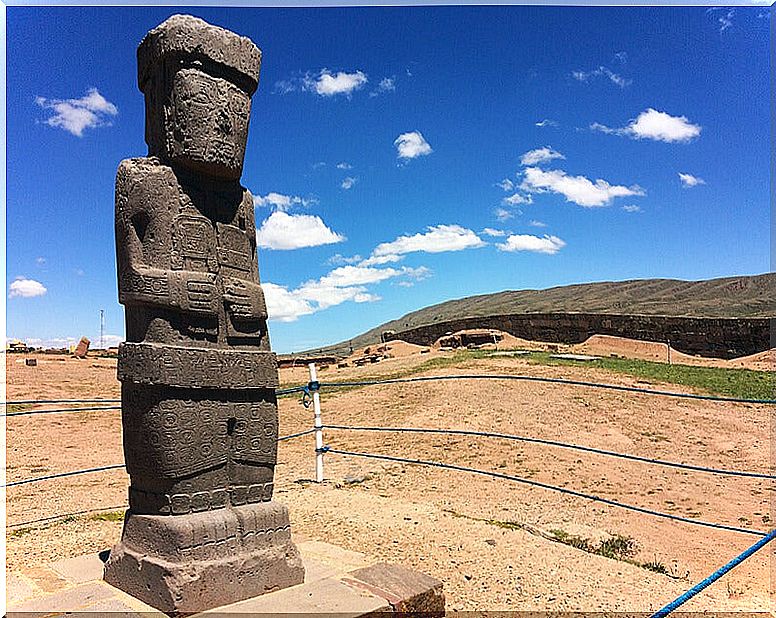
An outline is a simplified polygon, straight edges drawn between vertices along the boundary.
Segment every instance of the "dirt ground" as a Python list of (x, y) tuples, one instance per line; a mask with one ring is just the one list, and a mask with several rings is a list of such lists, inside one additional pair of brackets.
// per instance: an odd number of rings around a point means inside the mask
[[(276, 476), (276, 498), (289, 504), (294, 532), (426, 572), (442, 580), (450, 610), (653, 611), (669, 601), (753, 543), (757, 537), (658, 518), (527, 485), (463, 472), (327, 453), (325, 484), (308, 482), (314, 473), (313, 435), (280, 443)], [(773, 411), (769, 406), (696, 401), (529, 382), (463, 380), (375, 386), (339, 392), (325, 388), (321, 395), (324, 423), (367, 426), (450, 428), (510, 433), (696, 465), (769, 473)], [(500, 472), (676, 515), (756, 530), (772, 528), (772, 481), (685, 471), (522, 442), (466, 436), (326, 430), (325, 442), (334, 449), (437, 461)], [(121, 469), (13, 487), (7, 489), (7, 569), (15, 570), (107, 548), (119, 539), (121, 522), (96, 519), (94, 513), (34, 523), (42, 518), (92, 509), (118, 510), (125, 504), (128, 478)], [(11, 417), (7, 419), (7, 482), (55, 473), (122, 462), (119, 410)], [(8, 400), (89, 397), (118, 398), (115, 360), (38, 356), (38, 367), (26, 367), (18, 356), (7, 355)], [(771, 544), (684, 606), (689, 611), (767, 610), (773, 607), (771, 572), (776, 546)], [(637, 380), (590, 367), (554, 367), (531, 365), (521, 358), (498, 357), (470, 361), (432, 373), (514, 373), (633, 385)], [(596, 541), (618, 533), (636, 541), (635, 561), (661, 563), (669, 574), (657, 573), (630, 563), (595, 555), (543, 537), (553, 529)], [(376, 377), (411, 368), (443, 353), (400, 355), (371, 366), (322, 369), (321, 382)], [(280, 399), (280, 435), (310, 428), (313, 414), (295, 396)], [(307, 382), (307, 370), (298, 367), (280, 372), (283, 385)], [(679, 390), (678, 386), (655, 384), (656, 389)]]
[[(593, 335), (583, 343), (572, 346), (573, 351), (578, 353), (605, 356), (615, 355), (633, 359), (638, 359), (664, 363), (669, 362), (669, 352), (668, 345), (664, 343), (645, 341), (640, 341), (619, 337), (603, 335)], [(670, 362), (677, 364), (724, 368), (739, 368), (762, 371), (773, 371), (776, 367), (776, 350), (769, 350), (748, 356), (728, 360), (687, 355), (671, 347), (670, 354)]]

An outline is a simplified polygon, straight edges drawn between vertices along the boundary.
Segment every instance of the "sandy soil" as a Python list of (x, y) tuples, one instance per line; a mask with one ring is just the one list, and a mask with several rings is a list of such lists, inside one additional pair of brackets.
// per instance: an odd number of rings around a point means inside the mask
[(360, 359), (367, 355), (377, 354), (382, 355), (387, 358), (402, 358), (421, 354), (422, 349), (430, 352), (430, 348), (409, 343), (401, 340), (397, 340), (382, 344), (376, 344), (362, 348), (357, 349), (349, 356), (342, 360), (350, 365), (356, 360)]
[[(479, 349), (488, 350), (513, 350), (517, 349), (526, 350), (541, 350), (567, 348), (568, 346), (557, 344), (550, 344), (542, 342), (528, 340), (516, 337), (508, 333), (494, 329), (487, 329), (492, 333), (501, 335), (501, 339), (496, 343), (488, 343), (478, 346)], [(454, 335), (472, 333), (480, 333), (483, 329), (465, 329), (453, 333)], [(434, 349), (441, 349), (440, 338), (434, 344)]]
[(415, 355), (420, 354), (422, 350), (428, 350), (430, 353), (430, 348), (402, 341), (392, 341), (383, 345), (387, 351), (385, 352), (389, 357), (396, 358), (402, 358)]
[[(668, 362), (668, 346), (664, 343), (634, 340), (626, 338), (603, 335), (593, 335), (583, 343), (572, 346), (573, 351), (577, 353), (605, 356), (615, 355), (627, 358), (638, 359), (664, 363)], [(762, 371), (773, 371), (776, 367), (776, 351), (770, 350), (752, 355), (729, 360), (688, 355), (671, 348), (670, 353), (671, 362), (675, 364), (725, 368), (741, 368)]]
[[(583, 343), (572, 346), (576, 353), (604, 356), (616, 355), (629, 358), (668, 363), (668, 356), (669, 352), (667, 344), (658, 342), (642, 341), (619, 337), (604, 335), (593, 335)], [(682, 353), (672, 347), (670, 350), (671, 362), (679, 364), (692, 364), (708, 366), (718, 366), (726, 361), (719, 359), (711, 359), (696, 357)]]
[[(443, 580), (450, 609), (513, 610), (651, 611), (660, 607), (751, 544), (756, 537), (660, 519), (521, 484), (460, 472), (331, 454), (326, 455), (326, 484), (308, 483), (315, 469), (312, 435), (280, 444), (276, 497), (289, 505), (295, 532), (422, 570)], [(322, 394), (324, 422), (332, 424), (477, 429), (563, 441), (661, 459), (767, 473), (770, 463), (770, 407), (693, 401), (536, 383), (467, 380), (379, 386)], [(692, 473), (572, 451), (498, 439), (441, 435), (327, 431), (326, 441), (332, 448), (438, 461), (501, 472), (683, 516), (759, 530), (771, 528), (773, 484), (763, 480)], [(122, 462), (119, 411), (10, 417), (7, 421), (8, 481)], [(118, 470), (8, 488), (7, 523), (17, 524), (54, 515), (97, 508), (116, 509), (126, 501), (127, 476)], [(121, 524), (88, 515), (12, 528), (7, 538), (8, 569), (13, 570), (106, 548), (119, 538)], [(26, 367), (11, 355), (7, 358), (8, 399), (118, 396), (114, 360), (40, 358), (38, 367)], [(770, 586), (768, 561), (774, 559), (776, 546), (758, 553), (684, 607), (691, 611), (768, 609)], [(544, 532), (557, 529), (596, 540), (617, 533), (636, 540), (638, 561), (658, 561), (670, 570), (672, 577), (553, 542), (531, 532), (493, 524), (513, 521)], [(591, 368), (533, 366), (518, 357), (470, 361), (437, 373), (508, 372), (634, 385), (636, 379)], [(321, 370), (321, 381), (374, 377), (416, 366), (430, 357), (417, 354), (365, 366)], [(294, 397), (280, 399), (281, 435), (311, 427), (312, 414)], [(306, 368), (284, 369), (280, 378), (285, 385), (308, 381)]]
[(776, 348), (769, 350), (744, 357), (733, 359), (729, 362), (731, 366), (763, 371), (776, 371)]

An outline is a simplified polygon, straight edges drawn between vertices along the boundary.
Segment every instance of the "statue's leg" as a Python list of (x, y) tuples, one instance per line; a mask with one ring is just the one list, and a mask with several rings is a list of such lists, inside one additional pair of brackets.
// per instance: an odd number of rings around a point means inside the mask
[(242, 463), (233, 459), (234, 444), (250, 446), (251, 413), (270, 424), (274, 410), (274, 431), (276, 436), (276, 407), (266, 401), (251, 403), (243, 392), (214, 389), (181, 389), (124, 382), (122, 386), (124, 443), (130, 480), (130, 509), (126, 516), (121, 542), (112, 550), (105, 574), (106, 581), (119, 584), (127, 592), (168, 613), (189, 612), (218, 605), (221, 598), (246, 598), (301, 582), (303, 571), (298, 552), (291, 542), (287, 507), (270, 501), (276, 438), (266, 434), (256, 445), (255, 455), (261, 462)]
[(273, 389), (249, 389), (240, 394), (246, 400), (232, 407), (232, 415), (228, 422), (227, 447), (229, 454), (229, 464), (228, 469), (231, 498), (233, 506), (268, 501), (272, 499), (274, 468), (277, 456), (278, 419), (276, 398)]

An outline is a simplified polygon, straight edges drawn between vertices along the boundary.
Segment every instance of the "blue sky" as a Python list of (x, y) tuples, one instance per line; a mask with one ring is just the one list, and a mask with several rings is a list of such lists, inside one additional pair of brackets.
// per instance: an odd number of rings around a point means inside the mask
[(7, 11), (7, 337), (60, 345), (84, 335), (98, 341), (100, 309), (105, 309), (107, 344), (123, 339), (123, 309), (117, 302), (113, 216), (114, 174), (120, 159), (145, 155), (143, 98), (136, 85), (135, 49), (145, 32), (176, 12), (188, 12), (252, 38), (264, 53), (259, 89), (254, 98), (243, 183), (255, 196), (260, 268), (272, 320), (270, 330), (274, 350), (285, 352), (337, 342), (410, 311), (448, 299), (508, 289), (541, 288), (580, 282), (656, 277), (698, 279), (769, 271), (769, 8), (762, 6), (729, 8), (457, 7), (268, 8), (162, 7), (87, 8), (9, 7)]

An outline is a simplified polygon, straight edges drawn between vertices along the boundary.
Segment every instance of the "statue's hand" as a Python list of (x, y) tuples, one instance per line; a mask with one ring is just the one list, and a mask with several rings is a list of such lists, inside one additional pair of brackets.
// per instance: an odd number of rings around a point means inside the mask
[(224, 281), (224, 294), (223, 298), (228, 312), (234, 320), (245, 320), (266, 319), (267, 315), (263, 291), (258, 284), (230, 277), (226, 277)]
[(217, 306), (217, 298), (215, 280), (215, 275), (212, 273), (205, 273), (190, 271), (185, 271), (182, 273), (183, 279), (183, 286), (182, 295), (185, 295), (185, 301), (182, 297), (181, 308), (185, 311), (207, 315), (217, 315), (218, 311)]

